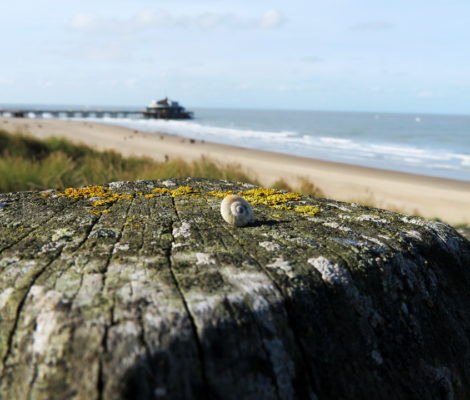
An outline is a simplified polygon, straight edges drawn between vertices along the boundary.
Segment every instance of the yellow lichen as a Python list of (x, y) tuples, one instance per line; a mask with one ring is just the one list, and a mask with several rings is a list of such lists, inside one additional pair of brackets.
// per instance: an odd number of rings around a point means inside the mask
[(268, 188), (256, 188), (258, 189), (253, 189), (239, 193), (239, 195), (245, 198), (249, 202), (254, 205), (263, 204), (271, 207), (275, 206), (292, 201), (301, 200), (301, 194), (297, 193), (290, 192), (284, 193), (274, 189)]
[(286, 204), (275, 204), (270, 206), (270, 207), (276, 209), (276, 210), (285, 211), (293, 211), (294, 209), (295, 208), (291, 206)]
[[(320, 210), (317, 206), (295, 206), (287, 204), (289, 202), (301, 200), (302, 196), (301, 194), (292, 192), (283, 192), (270, 188), (256, 188), (245, 191), (236, 193), (253, 205), (265, 205), (271, 208), (282, 211), (293, 211), (305, 214), (306, 215), (316, 215)], [(232, 191), (221, 191), (215, 190), (204, 193), (206, 196), (222, 198), (235, 193)], [(271, 215), (276, 218), (281, 218), (281, 215), (277, 214)]]
[(114, 193), (107, 193), (104, 197), (99, 200), (97, 200), (92, 203), (92, 207), (96, 207), (109, 204), (113, 204), (114, 203), (122, 197), (118, 194)]
[(197, 193), (199, 193), (192, 188), (193, 187), (185, 186), (181, 186), (176, 189), (172, 190), (171, 189), (171, 193), (172, 197), (176, 197), (180, 196), (191, 195)]
[(95, 215), (99, 215), (97, 216), (104, 214), (110, 213), (112, 211), (109, 209), (105, 209), (107, 210), (91, 210), (91, 213)]
[(171, 190), (170, 190), (166, 188), (156, 188), (152, 190), (152, 192), (161, 194), (170, 193), (171, 193)]
[(200, 197), (199, 192), (191, 187), (187, 186), (181, 186), (175, 189), (159, 188), (157, 188), (153, 189), (152, 192), (156, 193), (165, 194), (169, 194), (173, 197), (185, 196), (196, 197)]
[(296, 212), (299, 212), (308, 215), (316, 215), (320, 210), (318, 207), (310, 205), (305, 205), (303, 206), (298, 206), (294, 208), (295, 213)]
[[(147, 193), (139, 192), (134, 195), (126, 193), (122, 194), (114, 193), (111, 189), (100, 186), (90, 186), (82, 188), (69, 188), (56, 195), (76, 199), (84, 199), (91, 198), (95, 201), (91, 204), (93, 208), (92, 213), (98, 215), (111, 212), (108, 210), (95, 210), (99, 207), (113, 204), (117, 201), (123, 199), (131, 199), (136, 196), (141, 196), (145, 198), (152, 198), (163, 195), (168, 194), (174, 197), (186, 196), (191, 198), (210, 197), (223, 198), (235, 192), (231, 191), (225, 191), (215, 190), (202, 193), (189, 186), (181, 186), (174, 189), (162, 188), (161, 187), (153, 189), (151, 193)], [(303, 205), (303, 206), (288, 204), (291, 202), (301, 200), (302, 194), (291, 192), (283, 192), (269, 188), (256, 188), (236, 193), (253, 205), (264, 205), (279, 211), (293, 211), (308, 215), (316, 215), (320, 210), (318, 207), (310, 205)], [(51, 193), (41, 193), (40, 195), (47, 198)], [(281, 218), (280, 214), (272, 214), (276, 218)]]
[[(121, 194), (114, 193), (111, 189), (100, 186), (89, 186), (81, 188), (66, 188), (63, 192), (56, 194), (59, 196), (66, 197), (74, 199), (92, 199), (99, 198), (93, 201), (91, 205), (94, 208), (102, 206), (114, 204), (117, 201), (121, 199), (129, 199), (133, 198), (133, 195), (127, 193)], [(104, 213), (108, 213), (112, 210), (94, 210), (90, 211), (96, 215), (100, 215)]]
[(62, 192), (57, 194), (58, 196), (62, 196), (75, 199), (95, 197), (105, 198), (111, 191), (109, 189), (102, 186), (87, 186), (89, 187), (77, 188), (67, 188)]
[[(320, 211), (318, 207), (314, 206), (294, 206), (287, 204), (288, 202), (301, 200), (302, 196), (301, 194), (292, 192), (283, 192), (270, 188), (256, 188), (245, 191), (236, 193), (253, 205), (265, 205), (271, 208), (282, 211), (293, 211), (305, 214), (306, 215), (314, 215)], [(219, 198), (223, 198), (233, 193), (233, 191), (218, 191), (216, 190), (207, 192), (206, 195)], [(280, 214), (273, 214), (273, 217), (277, 218), (281, 218)]]
[(234, 193), (233, 191), (225, 191), (213, 190), (215, 191), (210, 191), (205, 194), (212, 197), (222, 198), (226, 198), (225, 197)]

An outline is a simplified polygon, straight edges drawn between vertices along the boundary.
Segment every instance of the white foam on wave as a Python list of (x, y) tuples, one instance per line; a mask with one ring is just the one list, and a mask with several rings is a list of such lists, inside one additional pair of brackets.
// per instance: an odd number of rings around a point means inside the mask
[(266, 140), (267, 138), (275, 140), (281, 140), (284, 138), (293, 137), (297, 135), (296, 133), (287, 131), (277, 132), (261, 131), (246, 129), (226, 128), (202, 125), (196, 122), (175, 120), (126, 119), (110, 118), (102, 118), (95, 121), (125, 126), (152, 132), (158, 132), (171, 134), (181, 136), (196, 138), (202, 137), (206, 139), (210, 137), (219, 138), (229, 137), (234, 139), (241, 138), (245, 138)]
[(465, 167), (470, 167), (470, 155), (463, 155), (457, 154), (456, 157), (457, 158), (461, 160), (461, 165)]
[(273, 151), (335, 161), (350, 160), (364, 162), (368, 165), (396, 169), (406, 170), (406, 167), (425, 170), (451, 170), (465, 172), (470, 172), (470, 155), (432, 149), (427, 149), (393, 144), (362, 142), (336, 137), (307, 135), (291, 131), (267, 131), (205, 125), (195, 121), (134, 119), (126, 118), (87, 118), (88, 121), (98, 122), (122, 126), (154, 133), (163, 133), (191, 138), (256, 149)]
[[(352, 140), (348, 139), (337, 138), (329, 137), (320, 137), (319, 139), (321, 143), (323, 143), (327, 145), (344, 146), (349, 147), (354, 144)], [(304, 137), (309, 137), (305, 135)]]

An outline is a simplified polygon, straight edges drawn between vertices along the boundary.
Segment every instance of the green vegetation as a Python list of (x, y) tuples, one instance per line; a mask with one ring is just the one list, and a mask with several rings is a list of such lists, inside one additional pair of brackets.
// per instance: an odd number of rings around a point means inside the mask
[(55, 137), (44, 140), (40, 140), (20, 133), (10, 134), (0, 130), (0, 192), (5, 192), (27, 190), (37, 190), (49, 188), (72, 187), (93, 184), (102, 184), (107, 182), (121, 180), (158, 179), (189, 176), (247, 182), (259, 185), (259, 182), (245, 173), (240, 165), (230, 164), (223, 165), (203, 157), (195, 162), (187, 162), (181, 159), (174, 159), (163, 162), (158, 162), (148, 158), (140, 157), (125, 157), (114, 151), (97, 151), (88, 146), (81, 144), (76, 144), (64, 139)]
[[(114, 151), (98, 151), (84, 144), (76, 144), (63, 138), (55, 137), (42, 140), (20, 133), (11, 134), (0, 130), (0, 192), (8, 192), (26, 190), (38, 190), (50, 188), (76, 187), (86, 185), (97, 185), (112, 181), (123, 180), (154, 179), (161, 179), (187, 176), (247, 182), (259, 185), (258, 180), (244, 171), (239, 164), (222, 164), (204, 157), (192, 162), (188, 162), (178, 158), (162, 162), (143, 157), (125, 157)], [(294, 191), (319, 197), (323, 197), (323, 192), (304, 177), (300, 177), (296, 186), (292, 186), (283, 180), (279, 180), (272, 185), (276, 188), (292, 192)]]
[(284, 179), (280, 179), (273, 183), (272, 187), (277, 189), (284, 190), (291, 192), (295, 191), (301, 193), (308, 195), (311, 195), (315, 197), (324, 197), (324, 194), (322, 190), (314, 185), (311, 181), (304, 177), (298, 177), (297, 179), (298, 183), (297, 186), (293, 187), (287, 183)]

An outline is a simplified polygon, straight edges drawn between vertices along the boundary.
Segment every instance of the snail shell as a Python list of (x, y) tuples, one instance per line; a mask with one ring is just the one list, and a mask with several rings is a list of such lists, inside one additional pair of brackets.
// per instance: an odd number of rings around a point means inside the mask
[(230, 224), (237, 226), (244, 226), (253, 221), (254, 219), (253, 211), (250, 204), (246, 200), (239, 196), (235, 195), (227, 195), (223, 200), (221, 204), (221, 213), (224, 220)]

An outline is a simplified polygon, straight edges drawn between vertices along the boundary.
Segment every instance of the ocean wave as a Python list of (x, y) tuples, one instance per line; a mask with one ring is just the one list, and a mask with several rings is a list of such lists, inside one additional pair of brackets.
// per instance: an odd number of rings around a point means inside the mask
[(425, 173), (430, 170), (457, 171), (468, 173), (470, 169), (470, 155), (437, 149), (416, 147), (391, 143), (375, 143), (368, 140), (348, 139), (322, 135), (310, 135), (289, 130), (277, 131), (246, 129), (241, 129), (233, 127), (223, 127), (208, 125), (195, 121), (163, 120), (132, 119), (126, 118), (87, 118), (92, 121), (117, 125), (154, 133), (162, 133), (250, 148), (277, 152), (335, 161), (343, 161), (389, 169), (401, 170)]

